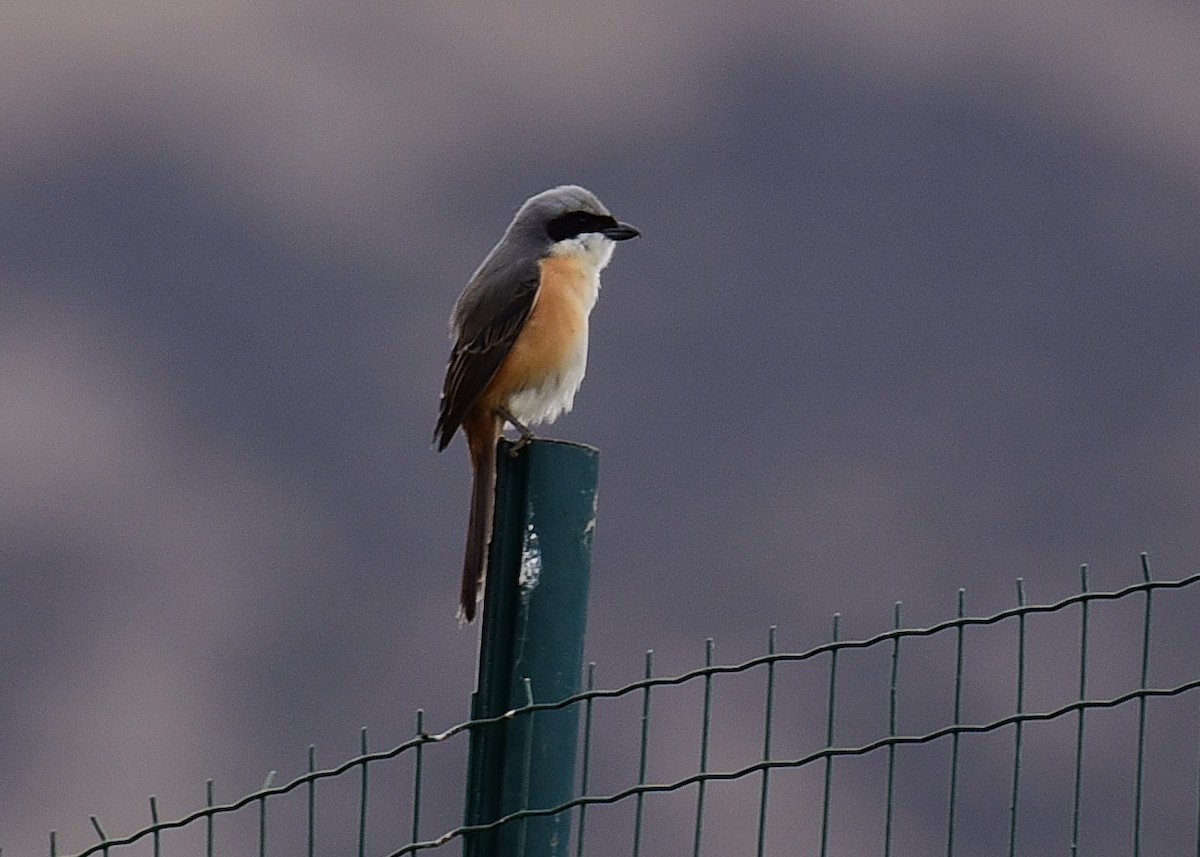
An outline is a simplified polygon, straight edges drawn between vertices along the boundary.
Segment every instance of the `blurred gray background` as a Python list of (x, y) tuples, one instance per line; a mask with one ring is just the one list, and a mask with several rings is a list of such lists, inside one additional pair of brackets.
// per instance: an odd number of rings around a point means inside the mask
[(391, 3), (9, 3), (0, 14), (0, 827), (5, 854), (43, 853), (50, 827), (69, 851), (92, 842), (88, 813), (122, 834), (147, 821), (146, 795), (156, 793), (170, 818), (201, 806), (206, 776), (225, 800), (258, 787), (268, 769), (299, 774), (309, 742), (326, 764), (354, 755), (361, 724), (380, 748), (407, 738), (418, 706), (436, 730), (466, 717), (476, 635), (453, 620), (469, 482), (462, 440), (439, 457), (429, 444), (449, 344), (445, 319), (460, 288), (526, 196), (563, 181), (585, 184), (644, 236), (617, 248), (593, 321), (590, 369), (573, 411), (548, 433), (601, 447), (601, 489), (588, 649), (606, 686), (637, 678), (649, 647), (663, 673), (700, 666), (707, 635), (725, 662), (763, 652), (769, 623), (787, 649), (821, 642), (838, 610), (846, 637), (886, 631), (896, 599), (914, 624), (949, 618), (960, 585), (974, 614), (1011, 606), (1020, 575), (1034, 601), (1076, 592), (1079, 563), (1091, 562), (1096, 589), (1135, 582), (1140, 549), (1163, 577), (1190, 574), (1200, 553), (1200, 77), (1200, 9), (1194, 3), (1042, 0), (719, 4)]

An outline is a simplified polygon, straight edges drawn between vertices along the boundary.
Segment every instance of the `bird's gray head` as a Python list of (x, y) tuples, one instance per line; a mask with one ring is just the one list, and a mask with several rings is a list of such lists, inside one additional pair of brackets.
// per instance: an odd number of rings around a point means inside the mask
[(517, 212), (507, 231), (506, 235), (540, 244), (551, 254), (559, 253), (582, 252), (602, 258), (601, 268), (611, 254), (612, 242), (630, 239), (640, 234), (637, 229), (627, 224), (618, 222), (594, 194), (580, 186), (562, 185), (542, 192), (528, 199)]

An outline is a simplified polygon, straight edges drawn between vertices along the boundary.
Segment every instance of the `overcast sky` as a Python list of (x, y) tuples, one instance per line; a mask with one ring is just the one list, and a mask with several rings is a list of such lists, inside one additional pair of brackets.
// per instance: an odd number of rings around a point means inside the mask
[(575, 410), (549, 432), (601, 448), (601, 487), (587, 650), (606, 686), (636, 678), (651, 647), (664, 674), (701, 665), (708, 635), (723, 662), (763, 652), (768, 624), (779, 624), (781, 648), (801, 649), (825, 639), (836, 610), (847, 638), (889, 629), (896, 599), (914, 625), (950, 618), (961, 586), (971, 614), (1011, 607), (1020, 575), (1033, 602), (1076, 592), (1080, 563), (1091, 563), (1095, 589), (1135, 583), (1142, 549), (1162, 578), (1193, 573), (1200, 550), (1200, 102), (1200, 9), (1194, 3), (1036, 0), (721, 4), (395, 3), (10, 3), (0, 13), (0, 840), (6, 854), (42, 854), (52, 827), (68, 853), (91, 843), (90, 812), (117, 834), (145, 824), (152, 792), (171, 818), (201, 806), (207, 776), (225, 801), (257, 788), (268, 769), (298, 774), (309, 742), (328, 765), (354, 754), (362, 724), (381, 748), (407, 738), (418, 706), (436, 730), (466, 718), (476, 636), (453, 621), (470, 477), (461, 439), (439, 456), (428, 446), (449, 345), (445, 322), (456, 294), (526, 196), (561, 182), (583, 183), (644, 236), (618, 247), (593, 318), (591, 361)]

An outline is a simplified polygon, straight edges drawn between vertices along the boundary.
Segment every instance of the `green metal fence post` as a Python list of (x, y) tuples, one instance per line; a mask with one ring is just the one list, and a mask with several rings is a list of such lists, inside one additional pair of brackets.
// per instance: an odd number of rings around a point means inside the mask
[[(472, 718), (494, 717), (530, 703), (554, 702), (581, 691), (581, 673), (598, 471), (598, 451), (593, 447), (536, 439), (512, 455), (512, 444), (502, 440), (498, 453), (497, 500), (485, 594), (476, 692), (472, 696)], [(465, 824), (485, 824), (517, 810), (551, 807), (574, 798), (579, 706), (538, 712), (471, 730)], [(570, 835), (570, 812), (532, 817), (467, 837), (465, 857), (567, 857)]]

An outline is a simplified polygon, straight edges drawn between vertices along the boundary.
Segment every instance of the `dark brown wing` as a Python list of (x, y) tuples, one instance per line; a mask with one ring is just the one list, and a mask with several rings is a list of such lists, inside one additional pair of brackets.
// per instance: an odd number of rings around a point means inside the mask
[(506, 304), (470, 339), (459, 338), (452, 351), (440, 401), (440, 410), (433, 441), (439, 451), (447, 446), (467, 413), (483, 392), (508, 354), (531, 312), (537, 293), (537, 279), (523, 281), (511, 300)]

